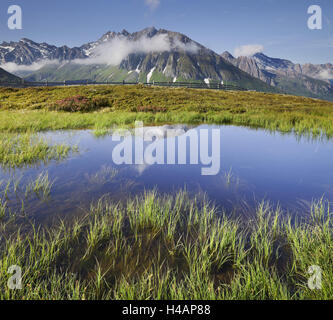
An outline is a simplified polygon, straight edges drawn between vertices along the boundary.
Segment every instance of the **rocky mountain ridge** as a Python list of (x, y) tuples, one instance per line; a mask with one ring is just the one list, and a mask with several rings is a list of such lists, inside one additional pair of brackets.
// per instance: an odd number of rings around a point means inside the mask
[(279, 88), (281, 90), (294, 94), (300, 94), (315, 97), (324, 97), (331, 100), (333, 97), (333, 89), (331, 76), (333, 79), (333, 66), (329, 63), (321, 65), (307, 64), (296, 64), (288, 60), (269, 57), (262, 53), (257, 53), (252, 56), (243, 56), (236, 58), (228, 52), (226, 51), (221, 56), (228, 61), (242, 70), (272, 86)]

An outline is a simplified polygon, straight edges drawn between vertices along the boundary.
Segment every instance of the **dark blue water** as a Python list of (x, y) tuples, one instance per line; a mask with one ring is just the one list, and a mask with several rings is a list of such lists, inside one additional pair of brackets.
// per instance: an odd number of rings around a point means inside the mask
[[(183, 127), (174, 128), (175, 135), (179, 135), (179, 129), (184, 129), (189, 135), (198, 133), (202, 129), (208, 129), (210, 138), (213, 130), (218, 129), (220, 140), (220, 153), (214, 159), (220, 163), (220, 169), (218, 175), (202, 176), (203, 164), (169, 165), (115, 165), (112, 154), (115, 147), (119, 142), (114, 141), (110, 135), (98, 138), (94, 137), (91, 131), (59, 132), (43, 134), (47, 139), (74, 144), (79, 147), (79, 153), (60, 163), (54, 162), (36, 167), (15, 170), (10, 172), (0, 169), (0, 180), (7, 181), (10, 176), (17, 178), (21, 177), (21, 185), (22, 191), (28, 182), (42, 172), (48, 172), (50, 180), (55, 180), (51, 193), (51, 198), (46, 202), (35, 197), (25, 198), (23, 194), (9, 196), (9, 205), (18, 210), (23, 199), (28, 214), (42, 220), (51, 216), (61, 216), (86, 213), (91, 203), (106, 194), (117, 202), (154, 188), (161, 192), (173, 193), (180, 189), (186, 188), (191, 194), (206, 194), (216, 205), (229, 211), (235, 208), (254, 207), (262, 200), (270, 201), (274, 205), (280, 204), (282, 208), (293, 214), (304, 214), (312, 200), (323, 197), (333, 202), (333, 141), (311, 140), (304, 138), (298, 138), (292, 134), (284, 135), (277, 133), (231, 126), (204, 126), (195, 128)], [(166, 138), (159, 137), (158, 144), (166, 146)], [(190, 145), (180, 151), (189, 155)], [(209, 152), (213, 149), (209, 140)], [(124, 139), (130, 143), (131, 136)], [(162, 158), (167, 159), (168, 150)]]

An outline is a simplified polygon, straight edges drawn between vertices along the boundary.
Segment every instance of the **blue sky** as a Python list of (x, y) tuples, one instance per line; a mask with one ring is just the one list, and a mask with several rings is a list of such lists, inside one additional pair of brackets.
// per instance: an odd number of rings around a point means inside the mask
[[(35, 0), (1, 0), (0, 7), (0, 41), (16, 41), (24, 37), (40, 42), (45, 42), (57, 45), (79, 46), (90, 41), (94, 41), (107, 31), (120, 31), (124, 28), (130, 32), (137, 31), (149, 26), (153, 26), (183, 33), (187, 35), (194, 40), (220, 53), (227, 50), (234, 54), (236, 48), (245, 45), (262, 45), (266, 54), (275, 57), (286, 58), (296, 62), (303, 63), (307, 62), (318, 63), (333, 62), (333, 0), (227, 0), (98, 0), (94, 1), (86, 0), (59, 0), (55, 1)], [(20, 5), (23, 11), (23, 30), (9, 30), (7, 26), (8, 14), (8, 7), (13, 4)], [(310, 30), (307, 26), (308, 15), (307, 10), (310, 5), (321, 5), (323, 12), (323, 30)]]

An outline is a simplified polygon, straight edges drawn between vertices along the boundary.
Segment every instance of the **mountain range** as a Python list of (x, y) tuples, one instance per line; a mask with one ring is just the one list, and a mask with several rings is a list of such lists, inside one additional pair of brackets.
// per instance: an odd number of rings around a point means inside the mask
[(332, 64), (322, 65), (297, 65), (287, 60), (270, 58), (261, 53), (256, 54), (251, 57), (242, 57), (236, 58), (227, 52), (220, 55), (180, 33), (152, 27), (138, 32), (130, 33), (125, 30), (121, 32), (108, 32), (96, 41), (72, 48), (65, 46), (59, 47), (45, 43), (38, 43), (25, 38), (17, 42), (3, 42), (0, 46), (0, 66), (16, 75), (31, 81), (46, 81), (81, 80), (142, 82), (165, 81), (175, 82), (180, 81), (190, 81), (211, 83), (216, 81), (240, 86), (253, 90), (286, 93), (333, 100), (333, 86), (329, 78), (324, 80), (323, 76), (333, 74), (333, 68)]
[(162, 29), (158, 30), (152, 27), (131, 34), (125, 30), (119, 33), (113, 32), (108, 32), (95, 42), (85, 44), (80, 47), (72, 48), (64, 46), (59, 48), (44, 43), (40, 44), (27, 39), (16, 42), (4, 43), (0, 45), (0, 64), (14, 68), (12, 72), (31, 81), (45, 81), (81, 80), (86, 79), (98, 81), (119, 81), (136, 82), (169, 81), (173, 82), (180, 81), (203, 81), (207, 83), (211, 81), (223, 81), (236, 84), (249, 89), (265, 91), (277, 91), (269, 85), (234, 66), (219, 55), (182, 34)]
[(257, 53), (252, 56), (241, 56), (236, 58), (226, 51), (221, 56), (228, 61), (242, 70), (272, 86), (273, 86), (285, 92), (292, 94), (308, 96), (318, 98), (324, 98), (329, 100), (333, 100), (333, 65), (329, 63), (320, 65), (309, 64), (295, 64), (288, 60), (269, 57), (262, 53)]

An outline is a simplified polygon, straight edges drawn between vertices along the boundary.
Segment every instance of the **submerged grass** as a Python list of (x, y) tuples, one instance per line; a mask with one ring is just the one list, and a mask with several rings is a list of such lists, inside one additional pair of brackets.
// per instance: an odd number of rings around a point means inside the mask
[(7, 201), (4, 201), (1, 197), (0, 199), (0, 220), (4, 218), (6, 216), (7, 210)]
[[(95, 129), (96, 136), (106, 134), (112, 125), (124, 125), (133, 124), (135, 120), (140, 120), (147, 124), (178, 123), (196, 124), (203, 123), (230, 124), (275, 130), (286, 132), (294, 131), (298, 134), (306, 134), (317, 137), (322, 135), (326, 137), (333, 137), (333, 102), (293, 96), (253, 92), (229, 92), (210, 90), (201, 90), (178, 88), (169, 88), (137, 86), (83, 86), (85, 87), (32, 88), (22, 89), (0, 88), (0, 131), (23, 132), (30, 130), (38, 131), (68, 129)], [(89, 112), (82, 112), (82, 108), (75, 109), (71, 104), (70, 112), (61, 112), (53, 106), (57, 101), (80, 95), (79, 96), (90, 101), (97, 101), (101, 103), (94, 103), (88, 108)], [(154, 112), (149, 107), (155, 106)]]
[(224, 177), (226, 181), (226, 184), (229, 185), (230, 185), (231, 182), (234, 176), (232, 169), (232, 166), (227, 173), (226, 171), (224, 174)]
[(105, 165), (103, 165), (100, 170), (93, 174), (85, 174), (85, 176), (90, 183), (92, 184), (103, 185), (107, 183), (107, 182), (111, 182), (117, 175), (118, 174), (118, 170), (112, 167)]
[(26, 187), (25, 196), (26, 198), (33, 193), (34, 194), (39, 198), (43, 200), (47, 200), (50, 196), (51, 192), (51, 189), (54, 183), (54, 181), (50, 181), (49, 178), (48, 172), (41, 172), (35, 180), (31, 181), (30, 182)]
[(63, 144), (50, 145), (45, 139), (38, 137), (38, 135), (29, 132), (20, 134), (10, 133), (0, 133), (0, 165), (4, 168), (13, 168), (34, 165), (41, 162), (46, 163), (52, 160), (61, 160), (67, 157), (72, 151), (76, 151), (76, 147), (73, 147)]
[[(125, 204), (115, 204), (104, 198), (92, 206), (88, 215), (69, 224), (62, 221), (51, 229), (33, 227), (31, 231), (24, 234), (18, 231), (7, 234), (8, 225), (2, 222), (1, 231), (6, 235), (1, 238), (0, 275), (0, 285), (3, 289), (0, 293), (1, 299), (211, 299), (333, 299), (332, 220), (330, 209), (321, 201), (313, 204), (311, 216), (307, 222), (291, 224), (291, 220), (282, 220), (279, 208), (274, 210), (264, 203), (258, 206), (256, 218), (246, 224), (240, 220), (219, 215), (207, 201), (190, 198), (186, 192), (179, 192), (176, 196), (159, 195), (155, 192), (149, 192), (143, 196), (131, 199)], [(12, 265), (21, 266), (23, 275), (22, 290), (11, 290), (7, 288), (8, 268)], [(308, 267), (319, 265), (323, 271), (322, 289), (312, 291), (307, 287)]]

